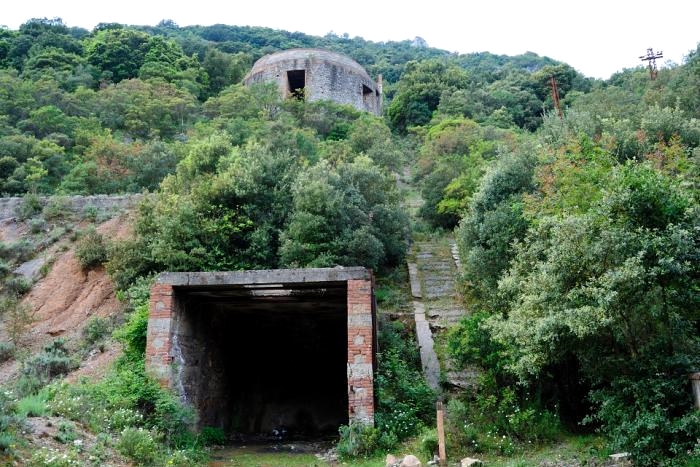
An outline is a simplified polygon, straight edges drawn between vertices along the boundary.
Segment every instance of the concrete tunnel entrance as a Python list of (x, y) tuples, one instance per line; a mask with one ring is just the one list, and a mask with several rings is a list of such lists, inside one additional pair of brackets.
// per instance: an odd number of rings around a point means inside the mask
[(152, 288), (146, 354), (147, 371), (198, 411), (198, 425), (220, 427), (230, 436), (264, 436), (282, 432), (291, 437), (311, 437), (337, 433), (338, 427), (351, 421), (372, 424), (374, 409), (373, 382), (375, 363), (375, 312), (372, 273), (364, 268), (335, 268), (331, 269), (300, 269), (207, 273), (163, 273)]

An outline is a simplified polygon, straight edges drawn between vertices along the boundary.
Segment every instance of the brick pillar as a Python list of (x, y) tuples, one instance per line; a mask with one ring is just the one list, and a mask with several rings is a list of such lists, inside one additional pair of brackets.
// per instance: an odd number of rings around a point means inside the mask
[(371, 280), (348, 280), (347, 285), (348, 339), (348, 364), (347, 368), (349, 413), (349, 421), (372, 425), (374, 424), (373, 357), (373, 325), (372, 306), (373, 300)]
[(155, 284), (151, 289), (148, 325), (147, 332), (146, 359), (146, 370), (149, 374), (157, 379), (162, 386), (166, 387), (170, 385), (171, 373), (171, 325), (174, 309), (173, 287), (169, 284)]

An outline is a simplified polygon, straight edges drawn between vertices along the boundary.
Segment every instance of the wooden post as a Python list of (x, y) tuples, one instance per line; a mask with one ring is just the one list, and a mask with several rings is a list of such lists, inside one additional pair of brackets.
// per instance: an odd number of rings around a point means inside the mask
[(439, 465), (442, 467), (446, 467), (447, 465), (445, 443), (444, 422), (444, 418), (443, 405), (441, 401), (437, 401), (437, 427), (438, 445)]

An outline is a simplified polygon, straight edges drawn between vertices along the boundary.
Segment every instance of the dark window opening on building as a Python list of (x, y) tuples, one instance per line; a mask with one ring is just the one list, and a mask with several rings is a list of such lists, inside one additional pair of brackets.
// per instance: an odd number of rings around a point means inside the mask
[(363, 90), (363, 95), (365, 95), (372, 94), (373, 90), (365, 85), (362, 86)]
[(305, 86), (305, 70), (287, 70), (288, 86), (289, 92), (292, 97), (300, 100), (304, 100)]

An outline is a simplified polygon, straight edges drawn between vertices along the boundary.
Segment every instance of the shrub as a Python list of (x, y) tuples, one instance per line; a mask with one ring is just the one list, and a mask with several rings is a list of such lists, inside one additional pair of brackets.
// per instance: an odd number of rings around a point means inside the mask
[(23, 197), (22, 201), (16, 210), (17, 217), (23, 220), (30, 218), (42, 210), (41, 202), (38, 196), (34, 194), (28, 193)]
[(420, 432), (424, 425), (433, 423), (435, 394), (425, 381), (421, 371), (420, 359), (413, 335), (402, 323), (398, 322), (380, 322), (379, 345), (381, 352), (378, 358), (379, 362), (376, 383), (378, 404), (375, 416), (377, 426), (384, 437), (381, 444), (401, 441)]
[(362, 456), (365, 457), (372, 455), (379, 448), (380, 431), (376, 428), (367, 425), (351, 422), (350, 424), (341, 426), (339, 430), (340, 438), (337, 445), (337, 449), (338, 455), (342, 458), (353, 458)]
[(42, 448), (32, 454), (29, 465), (36, 467), (82, 467), (84, 464), (78, 459), (78, 453), (74, 450), (59, 450), (51, 448)]
[(437, 433), (435, 429), (430, 429), (423, 433), (420, 439), (420, 450), (424, 457), (428, 459), (432, 459), (434, 455), (438, 453), (438, 442)]
[(133, 460), (140, 465), (153, 465), (158, 457), (158, 447), (155, 436), (149, 431), (142, 428), (134, 428), (128, 427), (123, 430), (115, 447), (119, 453)]
[(76, 247), (76, 255), (82, 267), (86, 269), (98, 266), (105, 262), (107, 258), (107, 248), (104, 242), (103, 236), (93, 228), (91, 228), (84, 232)]
[(6, 278), (4, 282), (4, 288), (5, 292), (13, 295), (20, 296), (25, 294), (31, 289), (33, 284), (32, 280), (24, 276), (18, 275), (13, 275), (13, 276)]
[(45, 346), (41, 353), (37, 355), (25, 364), (22, 369), (22, 375), (25, 379), (19, 378), (17, 390), (23, 394), (29, 394), (34, 386), (38, 385), (42, 387), (55, 378), (68, 373), (73, 370), (76, 366), (75, 362), (69, 357), (69, 352), (63, 339), (58, 339)]
[(75, 426), (72, 422), (65, 421), (61, 421), (58, 426), (57, 433), (53, 438), (63, 444), (72, 443), (77, 437)]
[(14, 357), (16, 349), (15, 343), (9, 342), (0, 342), (0, 363), (3, 363), (8, 360)]
[(46, 224), (45, 220), (40, 217), (36, 217), (38, 218), (32, 218), (29, 222), (30, 231), (32, 234), (36, 234), (43, 231), (46, 228)]
[(4, 309), (5, 317), (4, 325), (7, 333), (11, 341), (15, 346), (19, 346), (24, 335), (33, 321), (33, 310), (30, 305), (23, 303), (15, 296), (0, 296), (0, 308)]
[(11, 452), (13, 447), (16, 443), (16, 439), (14, 435), (10, 433), (4, 432), (0, 432), (0, 452), (7, 453)]
[(97, 316), (93, 316), (82, 330), (82, 336), (84, 341), (87, 346), (91, 346), (102, 340), (104, 338), (110, 333), (111, 327), (111, 323), (109, 319), (104, 318)]
[(43, 208), (42, 213), (44, 217), (48, 220), (53, 220), (65, 217), (68, 215), (70, 208), (70, 203), (68, 197), (56, 196), (52, 196), (49, 200), (45, 207)]
[(0, 278), (5, 276), (9, 274), (12, 270), (12, 268), (10, 264), (4, 260), (0, 258)]
[(206, 426), (201, 429), (199, 436), (200, 439), (203, 444), (208, 446), (211, 445), (224, 445), (226, 441), (226, 437), (222, 428)]
[(8, 244), (0, 243), (0, 257), (8, 261), (12, 261), (20, 263), (28, 260), (32, 258), (36, 250), (35, 246), (31, 241), (24, 239)]
[(35, 395), (27, 396), (17, 401), (15, 408), (15, 413), (22, 417), (36, 417), (45, 416), (48, 412), (46, 394), (40, 393)]

